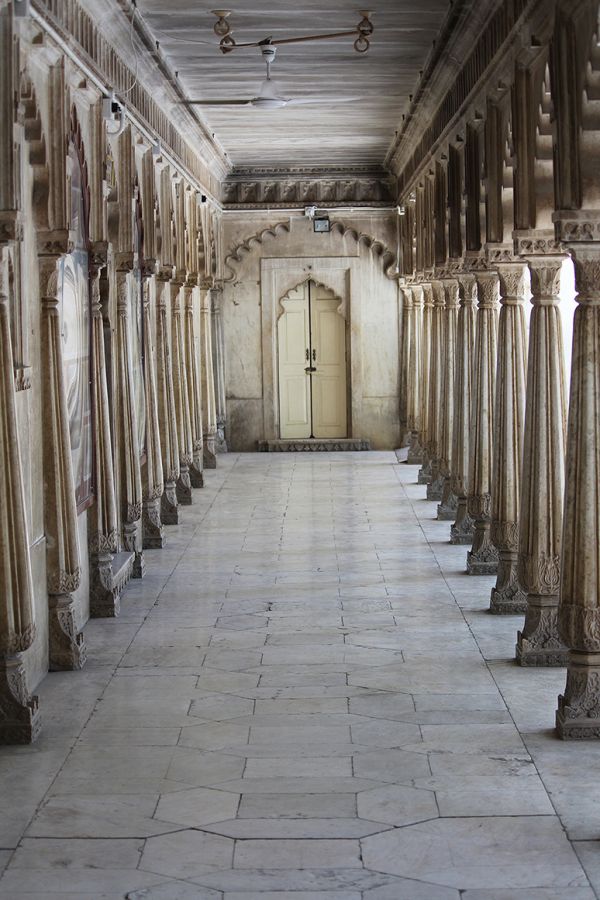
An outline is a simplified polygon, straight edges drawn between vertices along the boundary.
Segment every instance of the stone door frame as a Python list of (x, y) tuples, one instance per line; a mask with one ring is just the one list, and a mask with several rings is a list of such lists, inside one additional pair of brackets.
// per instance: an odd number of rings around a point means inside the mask
[(265, 440), (278, 440), (280, 435), (279, 422), (280, 411), (279, 396), (277, 321), (282, 310), (278, 302), (292, 289), (301, 283), (310, 279), (332, 290), (342, 301), (343, 314), (346, 322), (347, 380), (347, 431), (349, 439), (353, 437), (353, 424), (362, 399), (360, 344), (353, 336), (361, 331), (356, 320), (360, 306), (353, 294), (353, 285), (359, 283), (354, 273), (359, 260), (346, 257), (279, 257), (261, 259), (261, 282), (260, 286), (261, 306), (263, 411), (263, 432)]

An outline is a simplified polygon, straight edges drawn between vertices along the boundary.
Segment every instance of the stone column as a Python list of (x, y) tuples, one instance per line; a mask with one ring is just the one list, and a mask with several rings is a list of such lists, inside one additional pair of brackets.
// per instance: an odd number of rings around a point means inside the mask
[(163, 468), (158, 411), (158, 400), (156, 382), (156, 358), (150, 301), (150, 280), (147, 274), (143, 282), (144, 310), (143, 308), (145, 344), (144, 375), (146, 423), (146, 460), (142, 468), (142, 535), (143, 547), (147, 549), (161, 549), (165, 546), (164, 529), (161, 517), (161, 501), (164, 490)]
[(410, 413), (409, 408), (411, 401), (410, 395), (412, 338), (413, 322), (412, 318), (413, 302), (411, 287), (398, 285), (399, 311), (399, 321), (401, 325), (401, 338), (399, 346), (399, 401), (400, 447), (409, 446), (411, 429), (409, 425)]
[(561, 317), (558, 309), (561, 267), (564, 257), (558, 256), (530, 258), (533, 311), (531, 315), (520, 531), (519, 576), (526, 593), (526, 615), (523, 630), (517, 634), (516, 658), (521, 665), (566, 665), (567, 651), (559, 637), (557, 616), (559, 597), (561, 544), (562, 538), (566, 427), (566, 395)]
[(226, 433), (226, 388), (224, 342), (222, 314), (223, 290), (221, 286), (211, 289), (211, 311), (213, 338), (213, 350), (216, 412), (216, 431), (215, 446), (216, 452), (227, 452)]
[(444, 478), (440, 471), (440, 463), (442, 420), (442, 388), (445, 348), (445, 310), (446, 302), (444, 284), (440, 281), (433, 281), (432, 285), (434, 297), (434, 304), (432, 314), (432, 328), (430, 370), (429, 393), (429, 442), (428, 449), (431, 462), (431, 481), (427, 487), (427, 500), (441, 500)]
[(39, 734), (41, 723), (37, 697), (29, 694), (25, 673), (20, 654), (32, 645), (35, 635), (31, 565), (20, 450), (20, 442), (16, 414), (12, 347), (10, 331), (8, 270), (0, 258), (0, 497), (0, 527), (3, 538), (0, 547), (0, 711), (0, 744), (24, 744), (33, 742)]
[(478, 287), (478, 304), (476, 320), (476, 337), (474, 361), (472, 405), (470, 419), (470, 451), (468, 501), (468, 511), (474, 520), (474, 535), (472, 548), (467, 555), (467, 572), (471, 575), (492, 575), (496, 573), (498, 556), (490, 537), (491, 517), (492, 463), (496, 364), (497, 354), (498, 276), (491, 272), (477, 272), (476, 276)]
[(457, 324), (456, 359), (456, 370), (452, 462), (452, 486), (457, 499), (456, 519), (450, 530), (450, 543), (455, 545), (472, 544), (474, 523), (467, 510), (467, 494), (470, 452), (470, 410), (472, 399), (472, 383), (477, 293), (477, 283), (474, 275), (462, 273), (459, 277), (459, 308)]
[(428, 449), (429, 445), (430, 420), (429, 405), (431, 350), (433, 302), (433, 291), (430, 283), (422, 283), (421, 288), (423, 295), (423, 316), (421, 370), (421, 420), (420, 443), (423, 449), (422, 458), (422, 465), (418, 475), (418, 484), (429, 484), (431, 480), (431, 462)]
[(179, 477), (177, 483), (177, 498), (180, 505), (192, 505), (192, 488), (190, 476), (190, 468), (193, 462), (193, 451), (188, 384), (183, 329), (182, 284), (171, 281), (171, 319), (173, 383), (175, 406), (175, 414), (179, 451)]
[(133, 578), (143, 578), (144, 566), (141, 531), (142, 498), (141, 467), (135, 404), (135, 393), (130, 349), (131, 345), (129, 330), (131, 326), (128, 278), (131, 269), (116, 269), (116, 305), (117, 309), (115, 335), (116, 387), (114, 394), (116, 430), (115, 444), (119, 478), (119, 497), (123, 548), (134, 555)]
[(516, 614), (525, 612), (526, 598), (519, 579), (517, 569), (519, 542), (519, 513), (525, 415), (526, 368), (526, 325), (524, 312), (525, 266), (522, 261), (497, 263), (500, 285), (500, 311), (498, 331), (498, 353), (493, 450), (493, 481), (491, 539), (498, 552), (498, 568), (496, 586), (491, 590), (490, 613)]
[(600, 406), (600, 243), (571, 245), (575, 268), (578, 307), (575, 313), (566, 459), (566, 482), (561, 564), (562, 570), (559, 609), (559, 632), (569, 651), (565, 693), (559, 697), (556, 723), (559, 736), (564, 739), (600, 738)]
[(167, 295), (169, 276), (158, 279), (157, 285), (156, 335), (158, 416), (164, 481), (164, 490), (161, 500), (161, 516), (163, 524), (177, 524), (179, 520), (177, 494), (176, 488), (179, 477), (179, 451), (177, 431), (174, 413), (175, 405), (167, 313)]
[(215, 389), (212, 343), (211, 289), (203, 288), (201, 292), (201, 338), (202, 342), (201, 371), (203, 422), (204, 456), (204, 468), (216, 468), (216, 436), (217, 430)]
[(453, 432), (455, 409), (456, 347), (459, 307), (458, 282), (449, 278), (444, 284), (446, 299), (444, 364), (441, 415), (440, 474), (444, 480), (441, 502), (438, 506), (438, 520), (455, 521), (458, 499), (453, 487), (452, 472), (453, 467), (452, 454)]
[(410, 331), (411, 345), (407, 378), (407, 421), (409, 437), (409, 446), (407, 458), (407, 464), (413, 465), (420, 464), (423, 458), (423, 451), (419, 439), (421, 424), (421, 376), (423, 300), (423, 292), (421, 287), (416, 285), (404, 289), (405, 293), (410, 292), (411, 298), (411, 320)]
[[(119, 614), (122, 585), (115, 586), (113, 576), (113, 560), (118, 550), (118, 526), (109, 403), (108, 394), (102, 309), (99, 283), (101, 270), (106, 264), (105, 256), (96, 257), (91, 276), (92, 310), (92, 355), (93, 374), (92, 379), (94, 422), (93, 435), (94, 443), (95, 501), (88, 513), (88, 545), (90, 564), (90, 617), (113, 617)], [(128, 569), (130, 576), (133, 559)]]
[(193, 461), (190, 470), (191, 483), (194, 488), (200, 488), (204, 486), (203, 470), (203, 438), (202, 415), (202, 396), (200, 376), (198, 368), (198, 349), (196, 345), (196, 326), (194, 316), (194, 307), (195, 285), (189, 285), (184, 288), (185, 316), (185, 350), (189, 392), (189, 412), (192, 434)]
[(49, 610), (49, 666), (51, 670), (81, 669), (86, 662), (86, 649), (83, 635), (79, 633), (75, 603), (72, 595), (80, 586), (81, 574), (78, 537), (78, 527), (64, 370), (58, 304), (58, 258), (54, 256), (39, 257), (40, 268), (42, 369), (41, 373), (43, 422), (44, 484), (44, 519), (46, 538), (46, 564)]

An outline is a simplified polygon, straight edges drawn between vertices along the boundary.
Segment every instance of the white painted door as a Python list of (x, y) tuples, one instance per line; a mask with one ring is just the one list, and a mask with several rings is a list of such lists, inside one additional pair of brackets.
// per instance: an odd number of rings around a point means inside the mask
[(341, 438), (347, 435), (345, 321), (338, 311), (340, 301), (328, 290), (308, 282), (289, 293), (282, 302), (283, 312), (278, 323), (280, 415), (280, 434), (282, 439), (323, 438)]
[(312, 383), (312, 410), (313, 434), (315, 438), (337, 438), (346, 437), (347, 431), (346, 398), (346, 372), (345, 321), (338, 311), (340, 301), (330, 291), (311, 285), (311, 354), (316, 372), (311, 375)]
[(289, 294), (282, 302), (283, 312), (278, 321), (279, 382), (280, 404), (280, 433), (282, 439), (307, 438), (311, 435), (311, 424), (310, 378), (304, 369), (309, 366), (308, 357), (310, 353), (310, 319), (309, 292), (304, 285)]

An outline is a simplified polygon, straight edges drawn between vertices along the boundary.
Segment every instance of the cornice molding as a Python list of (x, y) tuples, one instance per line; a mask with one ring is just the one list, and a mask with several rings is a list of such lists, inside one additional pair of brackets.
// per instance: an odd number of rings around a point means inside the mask
[(383, 172), (357, 168), (350, 170), (331, 170), (329, 174), (322, 168), (300, 167), (294, 170), (247, 170), (248, 175), (238, 170), (222, 184), (222, 198), (225, 209), (232, 210), (255, 209), (299, 209), (312, 205), (328, 208), (353, 206), (390, 208), (395, 204), (396, 190), (396, 179)]

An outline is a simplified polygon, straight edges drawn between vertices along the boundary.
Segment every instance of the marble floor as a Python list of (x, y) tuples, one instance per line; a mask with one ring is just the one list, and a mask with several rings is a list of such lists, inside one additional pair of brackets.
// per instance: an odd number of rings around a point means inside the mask
[(416, 468), (398, 463), (394, 453), (326, 454), (232, 454), (223, 458), (169, 534), (165, 550), (146, 552), (147, 576), (129, 587), (118, 620), (95, 620), (85, 627), (90, 659), (82, 673), (51, 673), (38, 689), (45, 722), (43, 736), (34, 747), (0, 749), (0, 894), (2, 900), (90, 898), (110, 900), (426, 900), (589, 900), (600, 895), (600, 744), (561, 743), (552, 732), (556, 696), (564, 684), (564, 670), (521, 671), (512, 661), (519, 617), (497, 618), (486, 613), (492, 579), (464, 574), (465, 549), (448, 544), (449, 524), (435, 521), (436, 507), (416, 484)]

